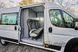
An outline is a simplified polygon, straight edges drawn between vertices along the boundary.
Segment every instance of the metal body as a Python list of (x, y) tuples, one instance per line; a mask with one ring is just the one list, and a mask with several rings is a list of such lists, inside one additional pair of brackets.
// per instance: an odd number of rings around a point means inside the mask
[[(18, 24), (14, 25), (8, 25), (0, 24), (0, 33), (1, 31), (0, 36), (3, 37), (14, 39), (18, 40), (19, 38), (19, 25)], [(7, 14), (13, 13), (17, 13), (17, 18), (18, 22), (17, 23), (21, 20), (18, 19), (20, 18), (19, 15), (20, 7), (13, 7), (15, 8), (11, 8), (1, 9), (0, 12), (0, 17), (2, 20), (2, 15)], [(15, 29), (16, 27), (16, 31)]]
[[(1, 9), (0, 12), (0, 16), (2, 19), (2, 14), (11, 13), (18, 13), (17, 22), (17, 24), (15, 25), (4, 25), (0, 24), (0, 37), (4, 38), (5, 40), (10, 42), (12, 41), (8, 39), (18, 40), (17, 41), (17, 43), (25, 44), (28, 45), (40, 48), (52, 51), (59, 52), (64, 52), (64, 49), (69, 40), (74, 39), (72, 38), (77, 38), (78, 36), (78, 30), (76, 30), (73, 28), (68, 28), (58, 27), (53, 25), (50, 20), (49, 11), (53, 9), (54, 11), (54, 9), (58, 9), (64, 11), (64, 9), (55, 4), (51, 3), (47, 3), (43, 4), (32, 5), (25, 7), (23, 7), (19, 8), (21, 7), (6, 9)], [(27, 22), (27, 20), (29, 16), (27, 15), (30, 15), (32, 17), (36, 17), (33, 12), (32, 10), (30, 13), (26, 12), (30, 9), (28, 8), (38, 7), (39, 6), (43, 6), (44, 7), (43, 11), (39, 10), (35, 10), (36, 12), (41, 11), (39, 12), (44, 12), (44, 14), (42, 16), (44, 15), (44, 34), (42, 42), (41, 40), (30, 40), (28, 37), (28, 28), (26, 24)], [(47, 46), (50, 45), (56, 45), (53, 47), (58, 46), (56, 47), (61, 47), (59, 50), (50, 48), (48, 46), (47, 48), (43, 46), (47, 44)], [(72, 16), (72, 14), (71, 14), (67, 12), (67, 13), (71, 15), (73, 18), (75, 16)], [(49, 30), (49, 29), (50, 28), (52, 32), (47, 31)], [(37, 15), (39, 16), (42, 14)], [(23, 12), (25, 13), (20, 13)], [(24, 10), (25, 9), (27, 10)], [(24, 17), (26, 18), (23, 18)]]

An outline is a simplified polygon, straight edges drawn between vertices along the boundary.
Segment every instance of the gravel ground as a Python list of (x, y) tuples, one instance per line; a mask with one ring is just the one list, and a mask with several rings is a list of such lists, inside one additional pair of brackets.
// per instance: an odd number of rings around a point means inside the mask
[(32, 47), (24, 45), (18, 45), (9, 43), (7, 46), (2, 46), (0, 43), (0, 52), (50, 52), (45, 50), (44, 50)]

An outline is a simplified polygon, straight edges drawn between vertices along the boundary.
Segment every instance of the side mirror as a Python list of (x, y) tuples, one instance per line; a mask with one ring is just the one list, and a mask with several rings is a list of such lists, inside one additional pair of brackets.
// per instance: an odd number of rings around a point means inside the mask
[(75, 30), (78, 30), (78, 18), (76, 18), (75, 21)]

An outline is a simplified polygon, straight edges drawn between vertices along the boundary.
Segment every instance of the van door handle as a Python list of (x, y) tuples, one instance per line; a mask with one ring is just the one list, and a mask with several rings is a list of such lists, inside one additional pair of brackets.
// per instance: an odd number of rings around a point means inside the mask
[(17, 30), (17, 26), (16, 25), (14, 29)]
[(49, 27), (48, 31), (50, 32), (48, 33), (52, 33), (52, 27)]

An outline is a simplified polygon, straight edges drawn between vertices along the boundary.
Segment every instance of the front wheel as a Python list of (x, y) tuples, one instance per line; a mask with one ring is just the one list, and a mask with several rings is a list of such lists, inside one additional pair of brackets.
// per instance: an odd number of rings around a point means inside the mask
[(9, 43), (4, 40), (4, 39), (0, 39), (1, 44), (5, 46)]
[(78, 47), (74, 47), (76, 48), (73, 48), (71, 52), (78, 52)]

